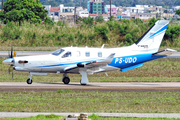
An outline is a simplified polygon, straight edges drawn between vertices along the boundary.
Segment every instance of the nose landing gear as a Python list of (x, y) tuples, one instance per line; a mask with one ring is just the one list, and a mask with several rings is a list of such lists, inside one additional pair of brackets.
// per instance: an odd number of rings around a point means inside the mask
[(30, 74), (30, 76), (27, 80), (27, 84), (32, 84), (33, 80), (32, 82), (32, 76), (34, 75)]
[(28, 78), (30, 79), (27, 79), (27, 84), (32, 84), (33, 80), (32, 82), (32, 79)]

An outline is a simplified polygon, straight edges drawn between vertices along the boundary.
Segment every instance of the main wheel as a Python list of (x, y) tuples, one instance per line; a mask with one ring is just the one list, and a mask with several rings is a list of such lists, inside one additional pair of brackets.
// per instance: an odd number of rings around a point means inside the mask
[(27, 79), (27, 84), (32, 84), (33, 80), (32, 82), (32, 79), (28, 78), (30, 79)]
[(65, 84), (69, 84), (70, 80), (69, 77), (64, 77), (63, 80), (64, 85)]

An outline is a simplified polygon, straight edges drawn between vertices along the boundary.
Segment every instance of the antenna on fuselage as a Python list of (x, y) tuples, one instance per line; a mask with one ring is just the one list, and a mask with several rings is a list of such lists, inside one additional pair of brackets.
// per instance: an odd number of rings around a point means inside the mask
[(106, 44), (103, 44), (101, 48), (102, 50)]

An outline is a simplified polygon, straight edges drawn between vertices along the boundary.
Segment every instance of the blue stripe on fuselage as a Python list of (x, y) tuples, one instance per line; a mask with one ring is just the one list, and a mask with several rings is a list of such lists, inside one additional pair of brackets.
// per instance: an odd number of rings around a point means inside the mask
[[(147, 53), (145, 54), (133, 55), (129, 56), (117, 57), (113, 58), (112, 62), (108, 65), (110, 66), (120, 68), (124, 68), (138, 64), (142, 63), (156, 59), (161, 58), (166, 56), (155, 56), (151, 54), (153, 53)], [(36, 67), (38, 68), (57, 67), (71, 65), (76, 65), (81, 62), (74, 62), (73, 63), (59, 64), (53, 65), (41, 66)], [(80, 61), (83, 63), (87, 63), (92, 62), (92, 60), (90, 61)]]
[(151, 54), (153, 53), (149, 53), (147, 54), (142, 54), (129, 56), (119, 57), (114, 58), (113, 61), (108, 65), (110, 66), (116, 67), (118, 68), (122, 68), (120, 69), (124, 68), (138, 64), (142, 63), (156, 59), (161, 58), (166, 56), (155, 56)]

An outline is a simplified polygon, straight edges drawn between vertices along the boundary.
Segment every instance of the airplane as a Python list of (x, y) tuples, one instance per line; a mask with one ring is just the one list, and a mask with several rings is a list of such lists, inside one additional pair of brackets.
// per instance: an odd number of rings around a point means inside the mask
[(13, 51), (11, 48), (11, 54), (9, 58), (3, 61), (4, 64), (10, 65), (10, 67), (13, 67), (13, 70), (23, 72), (29, 72), (29, 77), (27, 80), (27, 84), (32, 84), (32, 76), (37, 75), (47, 75), (47, 73), (59, 73), (63, 74), (62, 81), (65, 84), (69, 84), (70, 80), (68, 74), (81, 74), (81, 78), (80, 83), (82, 85), (87, 85), (89, 81), (87, 75), (92, 75), (90, 74), (119, 70), (123, 72), (136, 68), (143, 66), (143, 63), (160, 58), (168, 56), (178, 51), (167, 48), (162, 51), (158, 51), (159, 48), (169, 23), (169, 21), (165, 20), (159, 20), (140, 38), (135, 43), (131, 45), (126, 47), (110, 48), (104, 48), (104, 44), (101, 48), (76, 47), (67, 47), (59, 49), (47, 55), (40, 55), (32, 56), (16, 57), (16, 55), (13, 55)]

